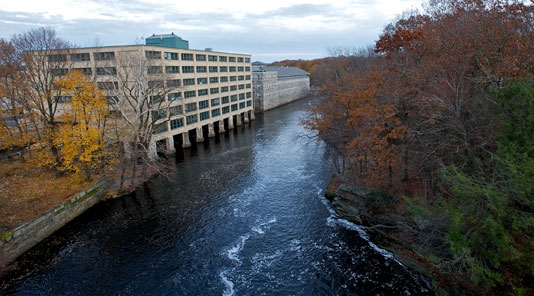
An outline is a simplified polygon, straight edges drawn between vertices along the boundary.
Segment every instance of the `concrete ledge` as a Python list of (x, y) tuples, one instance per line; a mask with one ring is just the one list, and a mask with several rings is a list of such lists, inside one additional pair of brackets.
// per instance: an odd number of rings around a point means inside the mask
[(0, 236), (0, 270), (37, 244), (51, 235), (56, 231), (100, 201), (107, 193), (112, 183), (111, 179), (103, 179), (59, 206), (51, 210), (47, 213), (31, 222), (22, 225), (16, 228), (11, 232), (5, 233)]

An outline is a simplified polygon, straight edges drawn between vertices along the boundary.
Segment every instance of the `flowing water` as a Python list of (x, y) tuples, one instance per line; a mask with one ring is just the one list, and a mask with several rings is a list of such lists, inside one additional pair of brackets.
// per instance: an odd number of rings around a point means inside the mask
[(256, 120), (182, 152), (169, 159), (171, 169), (168, 175), (157, 177), (133, 194), (99, 204), (18, 259), (18, 268), (3, 278), (1, 295), (434, 295), (425, 278), (401, 265), (390, 253), (378, 248), (366, 238), (364, 230), (336, 216), (323, 194), (332, 172), (324, 143), (313, 138), (298, 122), (306, 116), (309, 102), (304, 100), (258, 115)]

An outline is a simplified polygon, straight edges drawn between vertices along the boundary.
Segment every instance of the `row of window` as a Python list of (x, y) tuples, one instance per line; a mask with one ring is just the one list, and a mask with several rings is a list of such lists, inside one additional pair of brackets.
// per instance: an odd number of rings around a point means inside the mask
[[(242, 102), (238, 104), (233, 104), (230, 106), (226, 106), (208, 111), (201, 112), (198, 114), (193, 114), (185, 116), (185, 123), (188, 125), (193, 124), (199, 121), (209, 120), (212, 117), (216, 117), (222, 114), (225, 114), (252, 106), (252, 100), (246, 102)], [(184, 117), (181, 118), (173, 119), (168, 122), (171, 130), (180, 128), (184, 126)], [(169, 126), (166, 121), (155, 126), (154, 133), (157, 134), (162, 133), (168, 131)], [(157, 113), (161, 110), (154, 111), (155, 116), (163, 116), (163, 110), (159, 113)], [(157, 119), (165, 118), (161, 117)], [(169, 114), (171, 114), (170, 111), (169, 109)]]
[[(180, 59), (184, 61), (196, 61), (227, 62), (250, 63), (250, 58), (246, 57), (224, 56), (200, 54), (184, 53), (179, 54), (175, 52), (163, 52), (163, 58), (166, 60), (178, 60)], [(111, 51), (109, 52), (93, 52), (93, 59), (96, 61), (104, 61), (115, 60), (115, 52)], [(74, 62), (86, 61), (90, 61), (91, 57), (90, 53), (74, 53), (70, 55), (70, 60)], [(67, 62), (67, 54), (53, 54), (48, 56), (49, 62)], [(162, 59), (162, 51), (151, 51), (147, 50), (145, 53), (147, 59), (156, 60)]]
[[(117, 71), (116, 67), (95, 67), (96, 75), (100, 76), (105, 75), (116, 75)], [(147, 66), (147, 74), (163, 74), (163, 66)], [(168, 74), (175, 74), (180, 73), (180, 66), (166, 66), (164, 71)], [(52, 75), (57, 76), (62, 76), (68, 74), (68, 69), (64, 68), (58, 69), (52, 69)], [(93, 72), (92, 68), (75, 68), (72, 70), (78, 70), (83, 72), (86, 76), (91, 76)], [(182, 73), (195, 73), (195, 67), (191, 66), (182, 66)], [(206, 73), (206, 66), (196, 66), (196, 73)], [(237, 67), (237, 72), (250, 71), (250, 67)], [(208, 71), (211, 73), (218, 72), (217, 66), (213, 67), (209, 66)], [(220, 66), (220, 72), (228, 72), (228, 68), (225, 66)], [(236, 67), (229, 67), (231, 72), (236, 72)], [(230, 76), (231, 81), (236, 81), (236, 76)], [(239, 80), (244, 80), (245, 76), (238, 76)], [(252, 76), (246, 75), (246, 80), (250, 80)], [(220, 82), (224, 82), (223, 79), (222, 77)]]

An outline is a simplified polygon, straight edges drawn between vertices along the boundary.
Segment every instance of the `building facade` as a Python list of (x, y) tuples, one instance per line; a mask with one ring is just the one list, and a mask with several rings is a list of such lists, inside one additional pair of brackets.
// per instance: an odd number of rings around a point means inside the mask
[(173, 34), (154, 35), (146, 39), (146, 45), (112, 46), (71, 49), (68, 55), (73, 70), (80, 70), (96, 82), (100, 88), (104, 90), (109, 101), (121, 103), (122, 112), (139, 112), (138, 107), (123, 103), (117, 89), (144, 79), (146, 83), (138, 85), (139, 96), (150, 96), (150, 105), (146, 110), (150, 112), (154, 127), (150, 151), (154, 154), (158, 148), (171, 152), (175, 151), (175, 144), (185, 148), (191, 146), (191, 140), (202, 142), (206, 135), (210, 137), (248, 121), (254, 118), (251, 56), (244, 54), (217, 52), (210, 50), (189, 50), (188, 42)]
[(294, 101), (299, 99), (308, 95), (310, 91), (310, 82), (309, 73), (297, 67), (284, 67), (260, 65), (255, 65), (253, 69), (254, 103), (256, 112), (263, 112)]

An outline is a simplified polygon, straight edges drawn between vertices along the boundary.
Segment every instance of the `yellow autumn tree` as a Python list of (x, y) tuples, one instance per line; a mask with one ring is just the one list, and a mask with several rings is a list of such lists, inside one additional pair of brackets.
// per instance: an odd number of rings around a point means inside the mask
[(97, 170), (103, 168), (110, 160), (111, 151), (107, 151), (107, 143), (105, 134), (106, 130), (106, 120), (109, 113), (103, 91), (97, 88), (96, 84), (89, 81), (83, 73), (79, 71), (74, 71), (63, 77), (58, 81), (61, 91), (65, 96), (71, 98), (70, 103), (64, 104), (64, 114), (60, 116), (61, 123), (55, 141), (61, 149), (61, 159), (60, 170), (73, 172), (87, 179), (91, 179), (91, 174)]

